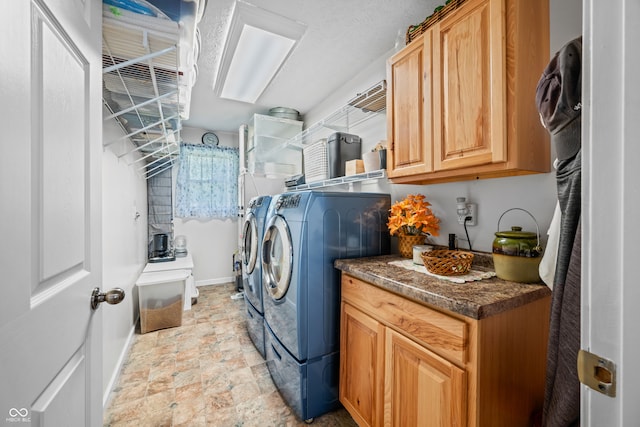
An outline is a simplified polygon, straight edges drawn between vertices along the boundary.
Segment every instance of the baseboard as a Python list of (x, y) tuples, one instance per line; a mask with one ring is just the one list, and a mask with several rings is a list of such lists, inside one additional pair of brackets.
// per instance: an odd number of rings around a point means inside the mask
[(122, 367), (129, 353), (133, 338), (135, 335), (136, 326), (138, 322), (137, 317), (136, 320), (133, 324), (131, 328), (130, 332), (127, 338), (126, 343), (119, 357), (115, 368), (110, 379), (104, 395), (103, 396), (103, 410), (106, 410), (108, 406), (111, 397), (111, 393), (118, 380)]
[(224, 284), (235, 283), (235, 281), (233, 277), (229, 276), (230, 277), (225, 277), (221, 278), (213, 279), (200, 280), (196, 281), (196, 287), (212, 285), (217, 285)]

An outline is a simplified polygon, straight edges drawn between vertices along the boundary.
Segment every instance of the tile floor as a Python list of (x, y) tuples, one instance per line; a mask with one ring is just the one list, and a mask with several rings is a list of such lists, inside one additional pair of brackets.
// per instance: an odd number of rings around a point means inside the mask
[[(266, 364), (249, 339), (245, 327), (244, 300), (231, 298), (236, 292), (233, 284), (200, 287), (198, 301), (191, 310), (183, 313), (182, 326), (143, 334), (136, 333), (128, 357), (122, 368), (119, 379), (112, 392), (109, 405), (104, 414), (104, 426), (186, 426), (190, 427), (207, 426), (231, 427), (236, 426), (306, 426), (307, 424), (297, 418), (282, 400), (270, 377)], [(342, 408), (336, 411), (316, 418), (310, 426), (357, 426), (349, 414)]]

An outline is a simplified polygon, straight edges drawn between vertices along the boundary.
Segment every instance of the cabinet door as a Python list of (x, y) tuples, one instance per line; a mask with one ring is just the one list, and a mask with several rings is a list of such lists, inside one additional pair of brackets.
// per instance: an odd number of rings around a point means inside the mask
[(386, 332), (385, 371), (385, 405), (384, 412), (385, 426), (434, 426), (445, 427), (466, 425), (466, 372), (409, 339), (388, 328)]
[(504, 0), (469, 0), (454, 13), (433, 27), (433, 73), (434, 145), (433, 149), (434, 171), (447, 170), (507, 161), (505, 66), (504, 45), (505, 41)]
[(387, 66), (387, 76), (389, 84), (387, 90), (387, 122), (388, 144), (388, 161), (387, 168), (388, 176), (405, 176), (428, 172), (432, 171), (431, 137), (432, 133), (431, 110), (431, 33), (427, 32), (389, 59)]
[(343, 302), (341, 317), (341, 337), (339, 397), (341, 402), (360, 426), (382, 426), (383, 391), (384, 347), (384, 325), (351, 306)]

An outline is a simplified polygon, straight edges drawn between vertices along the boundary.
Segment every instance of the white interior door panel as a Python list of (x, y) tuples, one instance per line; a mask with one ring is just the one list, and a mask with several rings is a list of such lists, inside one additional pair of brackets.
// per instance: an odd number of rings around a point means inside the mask
[(101, 385), (101, 317), (90, 305), (92, 290), (101, 285), (101, 156), (102, 152), (101, 67), (101, 2), (97, 0), (34, 0), (7, 3), (0, 20), (3, 36), (0, 40), (0, 53), (11, 60), (0, 63), (2, 103), (0, 112), (8, 125), (2, 140), (5, 155), (0, 156), (0, 195), (2, 199), (2, 234), (6, 243), (0, 250), (4, 286), (0, 309), (0, 419), (43, 426), (86, 426), (102, 424)]

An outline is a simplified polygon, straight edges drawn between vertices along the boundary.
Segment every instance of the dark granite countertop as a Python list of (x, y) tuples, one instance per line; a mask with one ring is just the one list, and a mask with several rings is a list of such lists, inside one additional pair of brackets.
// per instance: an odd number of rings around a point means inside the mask
[[(477, 281), (458, 284), (405, 268), (389, 264), (389, 262), (405, 259), (397, 255), (386, 255), (373, 257), (352, 259), (337, 259), (334, 264), (336, 268), (352, 276), (394, 293), (418, 302), (423, 303), (476, 319), (482, 319), (509, 310), (550, 295), (550, 290), (545, 284), (525, 284), (507, 281), (494, 277)], [(492, 269), (491, 255), (475, 255), (473, 269)]]

